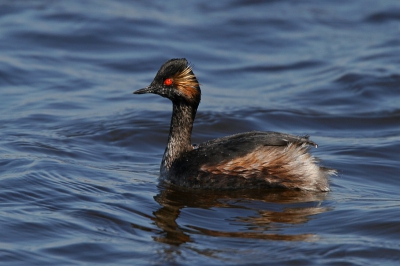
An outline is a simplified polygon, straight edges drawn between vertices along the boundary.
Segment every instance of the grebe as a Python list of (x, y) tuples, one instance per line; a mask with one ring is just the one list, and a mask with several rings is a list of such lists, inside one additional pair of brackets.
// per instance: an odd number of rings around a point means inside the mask
[(148, 87), (135, 91), (134, 94), (154, 93), (171, 100), (173, 104), (173, 109), (168, 140), (160, 168), (160, 178), (173, 184), (184, 187), (191, 188), (221, 189), (256, 188), (267, 188), (277, 187), (315, 191), (329, 191), (328, 176), (336, 173), (336, 170), (321, 167), (317, 164), (317, 160), (308, 151), (308, 146), (318, 146), (315, 142), (309, 140), (308, 136), (297, 136), (274, 132), (250, 132), (237, 134), (213, 140), (197, 145), (191, 145), (191, 134), (196, 113), (201, 97), (201, 91), (198, 81), (186, 59), (172, 59), (163, 64), (154, 79)]

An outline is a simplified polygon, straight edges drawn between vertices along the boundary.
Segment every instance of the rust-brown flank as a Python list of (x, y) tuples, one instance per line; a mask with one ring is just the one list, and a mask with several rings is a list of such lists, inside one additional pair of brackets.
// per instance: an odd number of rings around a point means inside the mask
[(316, 159), (307, 152), (307, 145), (303, 145), (289, 144), (287, 147), (261, 146), (244, 156), (224, 161), (218, 164), (207, 164), (202, 166), (200, 170), (207, 173), (217, 175), (236, 176), (240, 176), (247, 179), (252, 178), (262, 179), (273, 185), (284, 186), (288, 188), (304, 187), (308, 187), (312, 190), (316, 186), (320, 186), (316, 183), (320, 178), (321, 172), (319, 168), (315, 163)]
[(176, 74), (172, 77), (175, 84), (178, 89), (184, 94), (187, 99), (191, 101), (195, 101), (198, 100), (199, 95), (199, 91), (198, 90), (199, 84), (195, 76), (192, 71), (191, 67), (187, 66), (182, 72)]

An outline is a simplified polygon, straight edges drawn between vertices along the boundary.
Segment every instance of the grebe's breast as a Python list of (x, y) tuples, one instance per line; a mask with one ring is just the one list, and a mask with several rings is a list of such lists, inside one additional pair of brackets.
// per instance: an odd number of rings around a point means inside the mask
[(200, 144), (190, 151), (185, 153), (174, 162), (164, 178), (175, 184), (186, 187), (197, 188), (222, 189), (271, 187), (278, 187), (295, 188), (308, 190), (329, 191), (329, 186), (327, 180), (327, 171), (319, 167), (316, 163), (316, 159), (308, 153), (308, 145), (317, 146), (314, 142), (310, 141), (307, 136), (297, 136), (274, 132), (248, 132), (225, 137)]

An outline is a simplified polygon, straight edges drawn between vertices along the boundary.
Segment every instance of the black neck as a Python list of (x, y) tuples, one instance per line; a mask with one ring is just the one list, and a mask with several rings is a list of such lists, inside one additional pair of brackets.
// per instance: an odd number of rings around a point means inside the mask
[(169, 170), (174, 160), (175, 160), (183, 153), (192, 150), (191, 137), (192, 130), (197, 108), (187, 104), (188, 103), (173, 103), (173, 111), (171, 120), (170, 131), (168, 139), (168, 143), (163, 157), (163, 161), (161, 165), (161, 173), (164, 173)]

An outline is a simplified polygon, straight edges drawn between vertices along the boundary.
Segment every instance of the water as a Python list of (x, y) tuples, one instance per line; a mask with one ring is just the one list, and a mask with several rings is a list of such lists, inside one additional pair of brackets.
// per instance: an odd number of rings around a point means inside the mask
[[(195, 2), (173, 1), (59, 1), (40, 0), (0, 2), (0, 261), (2, 265), (247, 265), (397, 265), (400, 261), (400, 166), (400, 38), (400, 6), (398, 1), (202, 1)], [(152, 95), (131, 95), (134, 90), (148, 85), (163, 62), (174, 57), (186, 57), (192, 64), (202, 86), (203, 95), (194, 129), (193, 141), (197, 143), (225, 135), (252, 130), (267, 130), (298, 134), (310, 134), (320, 147), (311, 151), (327, 166), (338, 169), (339, 176), (331, 178), (331, 193), (311, 193), (292, 191), (187, 192), (160, 186), (157, 181), (159, 165), (166, 144), (171, 108), (169, 100)]]

